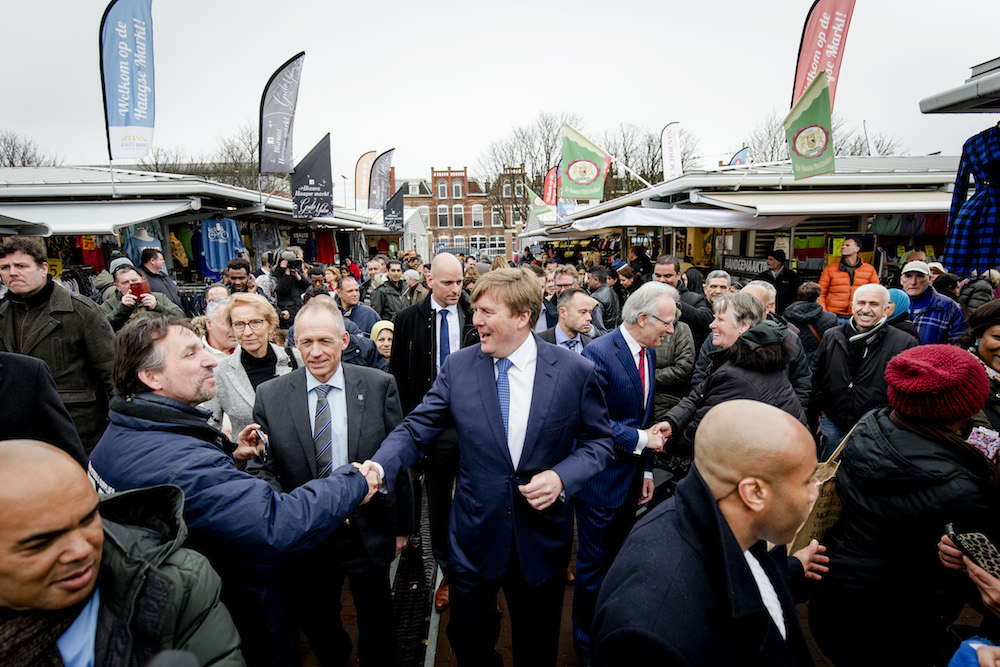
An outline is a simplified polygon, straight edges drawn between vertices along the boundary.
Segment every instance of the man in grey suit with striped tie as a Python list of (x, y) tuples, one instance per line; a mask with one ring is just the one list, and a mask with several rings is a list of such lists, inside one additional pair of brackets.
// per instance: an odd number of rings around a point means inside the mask
[[(268, 455), (254, 472), (280, 491), (289, 491), (350, 461), (364, 461), (375, 455), (383, 439), (403, 419), (395, 379), (387, 373), (367, 367), (341, 363), (341, 354), (350, 341), (338, 307), (330, 300), (314, 299), (300, 310), (296, 319), (296, 343), (305, 367), (259, 385), (253, 415), (270, 439)], [(351, 658), (352, 644), (340, 620), (340, 592), (345, 576), (350, 582), (358, 619), (359, 660), (364, 664), (396, 665), (388, 567), (413, 530), (412, 495), (405, 475), (400, 476), (402, 485), (360, 507), (314, 552), (287, 567), (282, 580), (289, 613), (306, 633), (310, 646), (323, 665), (344, 665)]]

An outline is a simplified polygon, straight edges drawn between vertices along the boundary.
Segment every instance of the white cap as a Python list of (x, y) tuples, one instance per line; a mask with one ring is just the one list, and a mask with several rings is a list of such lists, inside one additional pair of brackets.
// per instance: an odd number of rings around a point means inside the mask
[(922, 261), (911, 261), (904, 266), (901, 273), (904, 274), (911, 272), (918, 272), (928, 276), (930, 276), (930, 269), (927, 263)]

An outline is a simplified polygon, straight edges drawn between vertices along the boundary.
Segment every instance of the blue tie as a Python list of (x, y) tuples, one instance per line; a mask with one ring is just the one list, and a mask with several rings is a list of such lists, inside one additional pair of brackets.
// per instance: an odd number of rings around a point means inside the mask
[(328, 476), (332, 468), (331, 448), (332, 444), (331, 418), (327, 395), (334, 388), (329, 385), (320, 385), (314, 389), (317, 395), (317, 400), (314, 421), (314, 442), (318, 473), (319, 478)]
[(439, 353), (439, 365), (443, 366), (447, 357), (450, 353), (450, 340), (448, 320), (449, 311), (443, 309), (440, 311), (441, 315)]
[(510, 387), (507, 373), (512, 364), (508, 358), (498, 359), (496, 365), (498, 371), (496, 383), (500, 408), (505, 433), (509, 438), (509, 419), (510, 397)]
[(570, 351), (575, 351), (578, 341), (574, 339), (570, 339), (572, 340), (568, 340), (564, 341), (564, 343), (568, 349), (572, 350)]

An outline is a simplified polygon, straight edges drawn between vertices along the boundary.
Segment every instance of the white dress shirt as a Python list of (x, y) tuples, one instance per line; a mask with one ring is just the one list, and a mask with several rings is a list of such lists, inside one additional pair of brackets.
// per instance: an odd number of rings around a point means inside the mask
[[(630, 351), (635, 367), (638, 372), (639, 364), (639, 355), (642, 348), (628, 332), (623, 324), (619, 328)], [(648, 440), (648, 436), (643, 429), (637, 429), (638, 433), (638, 442), (633, 454), (640, 455), (645, 448)], [(643, 389), (643, 394), (644, 406), (648, 399), (650, 384), (651, 380), (647, 361), (647, 365), (644, 374), (645, 377)]]
[[(537, 359), (537, 347), (533, 335), (529, 335), (524, 343), (507, 357), (512, 364), (507, 373), (510, 390), (510, 400), (508, 418), (508, 436), (507, 443), (514, 469), (518, 468), (521, 455), (523, 450), (531, 404)], [(494, 380), (497, 376), (496, 359), (494, 359)]]
[(583, 349), (583, 345), (582, 336), (577, 332), (573, 338), (566, 335), (566, 334), (558, 324), (554, 329), (556, 344), (568, 348), (567, 341), (577, 341), (573, 351), (582, 355)]
[(754, 579), (764, 605), (783, 638), (787, 639), (787, 632), (781, 604), (773, 584), (757, 559), (748, 549), (743, 553)]
[(442, 308), (434, 299), (432, 295), (428, 297), (431, 301), (435, 319), (434, 333), (435, 337), (435, 344), (433, 348), (435, 351), (435, 362), (437, 370), (440, 371), (440, 326), (441, 318), (440, 311), (445, 310), (448, 312), (449, 354), (457, 351), (461, 345), (461, 326), (459, 322), (457, 304), (450, 305), (446, 308)]
[(324, 383), (315, 378), (307, 368), (306, 373), (306, 387), (311, 431), (315, 437), (315, 416), (319, 393), (313, 390), (324, 384), (329, 385), (336, 388), (328, 392), (326, 399), (330, 409), (331, 423), (331, 461), (334, 469), (348, 463), (347, 428), (347, 412), (344, 375), (341, 363), (331, 378)]

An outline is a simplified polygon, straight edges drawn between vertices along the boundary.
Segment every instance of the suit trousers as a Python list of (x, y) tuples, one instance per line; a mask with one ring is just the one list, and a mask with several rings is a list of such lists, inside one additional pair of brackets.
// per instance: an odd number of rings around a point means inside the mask
[(507, 570), (499, 580), (486, 579), (473, 572), (454, 567), (448, 571), (451, 594), (450, 613), (447, 635), (460, 667), (502, 667), (503, 661), (496, 649), (500, 628), (496, 605), (498, 590), (503, 588), (508, 607), (512, 629), (513, 663), (514, 667), (554, 667), (557, 659), (562, 604), (565, 588), (565, 567), (561, 568), (554, 577), (536, 586), (529, 585), (524, 580), (516, 549), (511, 554)]
[[(457, 432), (453, 429), (446, 429), (427, 449), (423, 464), (424, 470), (425, 490), (427, 497), (429, 527), (433, 555), (438, 565), (444, 568), (448, 560), (449, 526), (452, 502), (459, 461), (459, 446)], [(415, 499), (417, 507), (419, 508), (419, 499)], [(416, 526), (420, 525), (418, 520)]]
[(584, 664), (590, 664), (591, 632), (597, 597), (604, 578), (634, 523), (637, 500), (630, 494), (623, 505), (617, 508), (606, 508), (575, 500), (578, 540), (576, 580), (574, 584), (573, 617), (574, 648)]
[(341, 595), (344, 579), (349, 581), (358, 621), (358, 657), (361, 664), (379, 667), (397, 665), (392, 603), (389, 580), (388, 567), (373, 563), (365, 548), (356, 521), (352, 519), (350, 525), (342, 524), (320, 547), (287, 568), (284, 579), (285, 597), (289, 614), (305, 633), (311, 648), (324, 667), (346, 665), (351, 656), (352, 643), (341, 622)]

